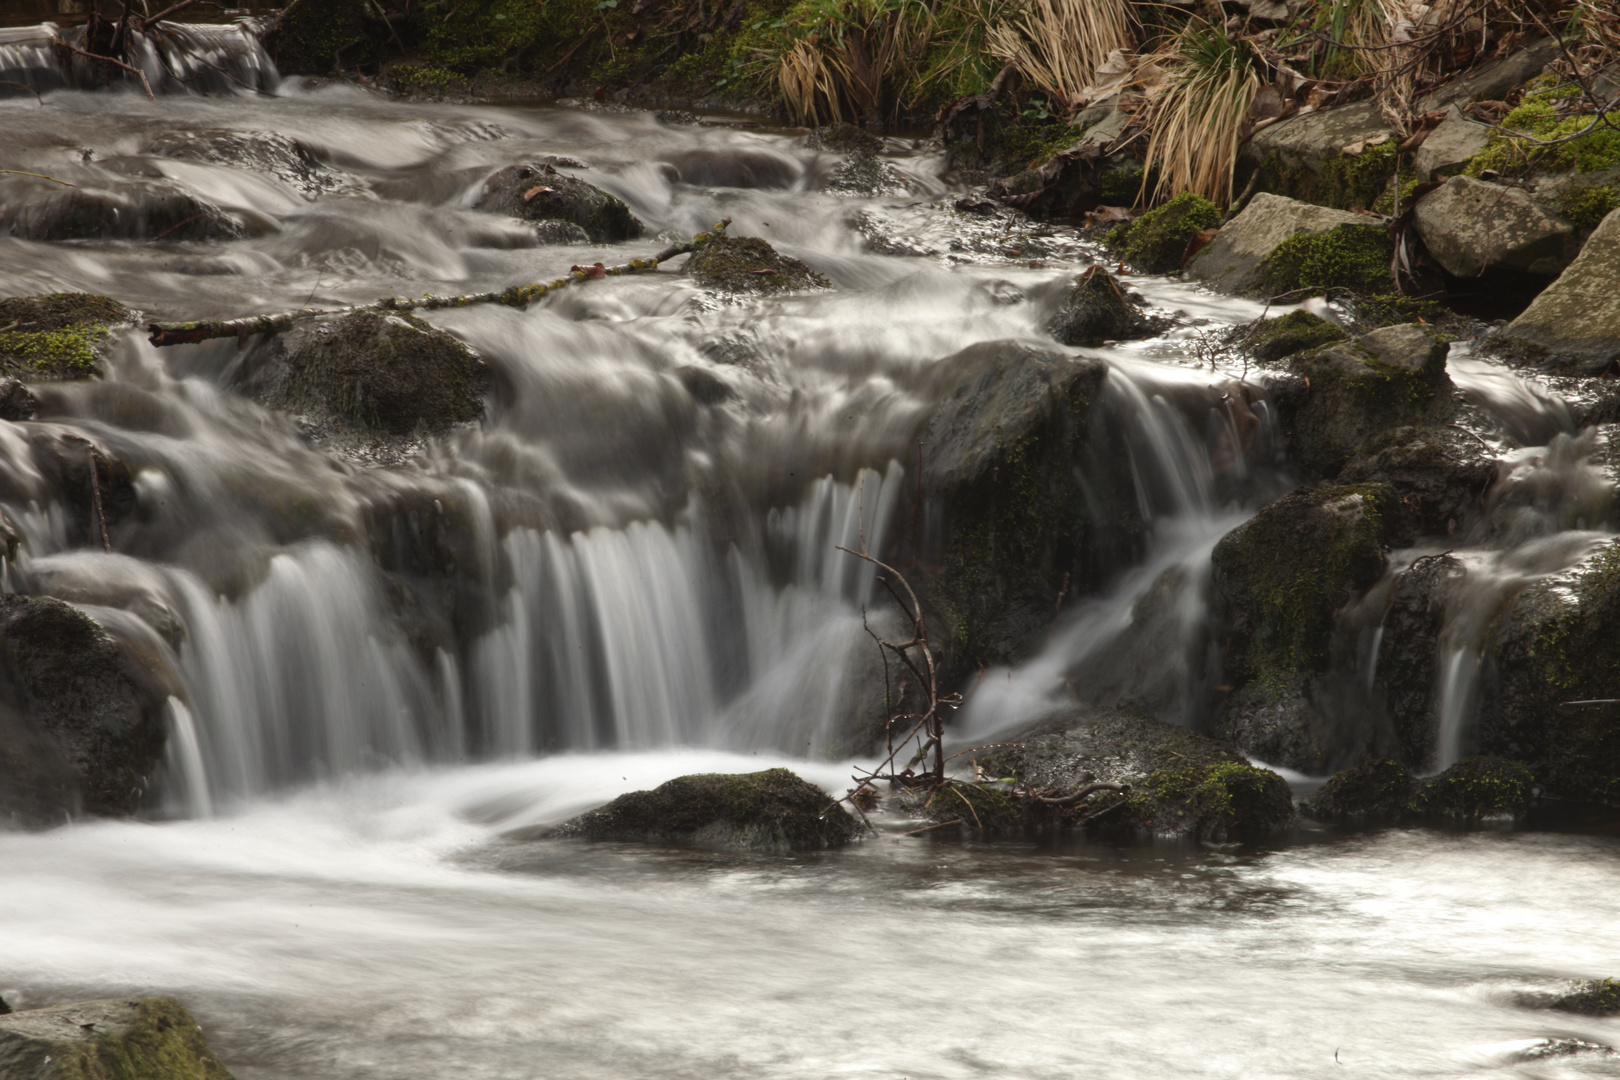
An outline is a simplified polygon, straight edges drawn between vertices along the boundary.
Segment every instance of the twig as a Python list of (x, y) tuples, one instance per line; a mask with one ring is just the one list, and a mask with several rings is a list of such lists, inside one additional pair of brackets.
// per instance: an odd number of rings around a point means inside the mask
[(951, 821), (938, 823), (904, 833), (903, 836), (917, 836), (934, 830), (952, 825), (960, 825), (965, 823), (964, 819), (958, 818)]
[(1073, 793), (1061, 797), (1033, 796), (1041, 803), (1057, 806), (1073, 806), (1097, 791), (1104, 790), (1127, 792), (1131, 790), (1130, 785), (1115, 782), (1095, 781), (1085, 785)]
[[(96, 524), (98, 524), (105, 551), (111, 553), (112, 549), (105, 518), (99, 484), (97, 463), (94, 448), (87, 449), (89, 464), (89, 474), (91, 483), (92, 509)], [(92, 530), (92, 541), (95, 534)]]
[(48, 180), (69, 187), (77, 187), (74, 184), (43, 174), (18, 170), (4, 169), (0, 169), (0, 173), (8, 174), (29, 176)]
[(111, 57), (90, 52), (61, 38), (52, 38), (53, 43), (74, 53), (90, 59), (107, 63), (123, 69), (137, 76), (148, 98), (155, 101), (155, 96), (144, 72), (124, 62)]
[(19, 87), (27, 91), (35, 96), (39, 106), (43, 108), (45, 104), (42, 97), (37, 90), (25, 83), (14, 80), (0, 80), (0, 85), (10, 85)]

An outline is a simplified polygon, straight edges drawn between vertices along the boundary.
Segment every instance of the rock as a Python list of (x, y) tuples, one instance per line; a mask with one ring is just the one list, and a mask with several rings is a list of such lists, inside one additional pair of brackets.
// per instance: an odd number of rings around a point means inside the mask
[(1040, 828), (1054, 815), (1041, 814), (1033, 807), (1027, 807), (1007, 789), (989, 784), (952, 784), (941, 790), (900, 788), (891, 798), (896, 809), (944, 828), (930, 829), (930, 837), (942, 839), (954, 834), (948, 826), (957, 825), (954, 835), (986, 837), (1006, 836)]
[(1575, 261), (1502, 332), (1504, 337), (1541, 348), (1554, 358), (1569, 358), (1583, 370), (1595, 372), (1620, 361), (1620, 210), (1609, 213), (1588, 240)]
[(163, 181), (108, 181), (101, 187), (80, 186), (69, 188), (32, 178), (0, 177), (0, 230), (24, 240), (50, 242), (74, 240), (141, 240), (179, 242), (236, 239), (245, 234), (242, 225), (219, 208)]
[(1085, 271), (1068, 294), (1058, 312), (1048, 324), (1048, 331), (1062, 344), (1074, 346), (1098, 346), (1109, 340), (1126, 340), (1149, 336), (1157, 329), (1127, 298), (1117, 280), (1104, 269), (1094, 266)]
[(694, 185), (758, 189), (783, 189), (791, 187), (801, 176), (803, 169), (794, 159), (786, 155), (768, 151), (729, 147), (717, 149), (694, 149), (673, 155), (666, 159), (677, 171), (681, 182)]
[(1455, 390), (1444, 370), (1448, 346), (1431, 328), (1410, 324), (1379, 329), (1353, 341), (1334, 344), (1291, 357), (1288, 370), (1307, 381), (1302, 392), (1279, 401), (1283, 429), (1290, 439), (1292, 459), (1318, 475), (1333, 478), (1368, 441), (1402, 425), (1429, 424), (1446, 417), (1455, 409)]
[(785, 769), (778, 768), (750, 774), (697, 774), (674, 779), (653, 790), (629, 793), (556, 827), (537, 834), (524, 834), (519, 838), (606, 840), (688, 844), (727, 849), (784, 853), (841, 846), (860, 835), (860, 825), (840, 806), (831, 806), (828, 794)]
[(836, 194), (869, 198), (885, 195), (905, 194), (911, 192), (911, 185), (903, 172), (869, 152), (862, 150), (850, 154), (846, 160), (835, 167), (824, 185), (824, 190)]
[(827, 279), (796, 258), (781, 255), (762, 238), (721, 236), (708, 241), (688, 258), (686, 269), (701, 286), (739, 293), (775, 293), (831, 287)]
[(1396, 533), (1410, 540), (1420, 536), (1463, 536), (1482, 512), (1484, 496), (1497, 475), (1496, 461), (1477, 440), (1456, 429), (1433, 424), (1402, 426), (1372, 437), (1362, 444), (1335, 479), (1343, 483), (1382, 482), (1396, 488), (1400, 504)]
[(1232, 744), (1253, 760), (1318, 775), (1330, 769), (1330, 763), (1343, 756), (1340, 737), (1331, 720), (1313, 703), (1311, 679), (1305, 674), (1295, 674), (1285, 679), (1255, 680), (1239, 687), (1219, 708), (1210, 733)]
[(552, 221), (571, 222), (584, 230), (590, 240), (600, 243), (624, 241), (642, 236), (646, 230), (622, 200), (586, 182), (560, 173), (548, 163), (531, 162), (503, 168), (488, 179), (474, 205), (476, 210), (507, 215), (537, 222)]
[(921, 431), (923, 520), (937, 523), (923, 540), (922, 559), (933, 571), (921, 587), (930, 612), (933, 641), (947, 646), (943, 682), (952, 686), (983, 666), (1023, 659), (1055, 616), (1061, 597), (1092, 592), (1136, 548), (1144, 529), (1131, 480), (1111, 459), (1111, 421), (1097, 404), (1108, 369), (1104, 363), (1014, 341), (979, 343), (939, 362), (933, 370), (938, 402)]
[(1577, 255), (1574, 228), (1542, 211), (1523, 189), (1488, 183), (1467, 176), (1456, 176), (1417, 202), (1414, 211), (1415, 228), (1431, 255), (1449, 274), (1470, 279), (1491, 270), (1513, 270), (1551, 277), (1557, 275)]
[(853, 124), (838, 122), (816, 128), (806, 139), (807, 148), (836, 153), (851, 153), (862, 151), (873, 154), (881, 153), (884, 148), (883, 139)]
[(1448, 554), (1421, 557), (1397, 577), (1383, 617), (1375, 661), (1376, 688), (1393, 729), (1401, 761), (1413, 769), (1428, 769), (1435, 759), (1439, 730), (1438, 700), (1440, 640), (1447, 604), (1466, 575), (1462, 563)]
[(574, 222), (553, 219), (536, 222), (534, 228), (535, 236), (538, 243), (545, 246), (580, 245), (590, 243), (592, 238), (584, 228)]
[(1025, 745), (998, 749), (980, 762), (992, 776), (1013, 776), (1032, 787), (1066, 792), (1092, 780), (1130, 784), (1130, 792), (1098, 792), (1086, 804), (1093, 814), (1087, 829), (1214, 840), (1272, 832), (1291, 823), (1295, 814), (1287, 782), (1272, 772), (1251, 767), (1228, 746), (1177, 726), (1124, 710), (1097, 710), (1075, 707), (1043, 719), (1016, 737)]
[[(134, 324), (135, 314), (115, 300), (94, 294), (78, 293), (61, 293), (0, 299), (0, 373), (28, 382), (56, 381), (86, 378), (102, 374), (111, 330)], [(12, 410), (28, 407), (19, 398)], [(9, 391), (6, 400), (11, 401), (16, 391)]]
[(1395, 150), (1401, 136), (1390, 128), (1373, 101), (1361, 101), (1294, 115), (1257, 131), (1240, 152), (1240, 174), (1260, 170), (1265, 189), (1323, 207), (1371, 209), (1396, 171)]
[(1335, 612), (1374, 583), (1384, 571), (1386, 531), (1395, 493), (1384, 484), (1299, 489), (1272, 503), (1219, 541), (1212, 552), (1213, 584), (1227, 607), (1232, 634), (1224, 665), (1230, 683), (1239, 684), (1256, 679), (1278, 684), (1325, 667)]
[(1159, 274), (1175, 273), (1181, 269), (1189, 244), (1200, 231), (1221, 227), (1222, 212), (1214, 203), (1191, 192), (1185, 192), (1143, 215), (1135, 221), (1117, 228), (1108, 237), (1109, 248), (1140, 272)]
[(1611, 978), (1574, 981), (1562, 992), (1545, 1003), (1543, 1007), (1581, 1015), (1603, 1017), (1620, 1015), (1620, 981)]
[(1620, 806), (1620, 715), (1612, 705), (1564, 707), (1562, 702), (1613, 699), (1620, 665), (1620, 542), (1608, 541), (1570, 571), (1536, 581), (1512, 598), (1494, 624), (1485, 645), (1476, 741), (1481, 751), (1525, 762), (1554, 796)]
[(74, 801), (60, 807), (19, 805), (13, 784), (30, 782), (18, 776), (15, 760), (0, 761), (0, 776), (9, 781), (5, 794), (10, 810), (28, 823), (59, 823), (63, 810), (115, 816), (135, 813), (145, 800), (148, 778), (160, 763), (166, 738), (166, 706), (169, 690), (128, 644), (121, 644), (81, 610), (52, 597), (0, 594), (0, 702), (22, 720), (9, 726), (27, 731), (34, 755), (50, 773), (72, 781)]
[(1343, 328), (1300, 308), (1283, 316), (1264, 320), (1243, 344), (1255, 359), (1265, 362), (1274, 362), (1306, 350), (1349, 339), (1349, 335)]
[(18, 379), (10, 377), (0, 377), (0, 420), (19, 421), (33, 419), (37, 412), (38, 402), (24, 384)]
[(1395, 823), (1407, 814), (1409, 805), (1419, 785), (1405, 765), (1388, 759), (1374, 759), (1337, 773), (1311, 797), (1300, 804), (1300, 814), (1320, 820), (1338, 823), (1372, 824)]
[(1474, 756), (1462, 759), (1442, 773), (1421, 783), (1410, 804), (1411, 813), (1424, 818), (1454, 822), (1484, 822), (1520, 819), (1527, 812), (1533, 796), (1533, 776), (1529, 768), (1517, 762), (1486, 756)]
[(250, 370), (241, 388), (248, 394), (274, 407), (309, 416), (326, 432), (391, 437), (413, 437), (442, 434), (454, 425), (480, 419), (490, 376), (483, 361), (459, 340), (410, 314), (367, 311), (304, 323), (276, 337), (264, 356), (245, 366)]
[[(97, 547), (101, 545), (100, 527), (103, 522), (112, 531), (135, 510), (137, 503), (132, 474), (127, 464), (107, 450), (74, 433), (39, 425), (27, 432), (33, 464), (45, 481), (46, 489), (54, 494), (63, 515), (68, 541)], [(98, 488), (102, 515), (97, 519), (92, 510)], [(95, 475), (92, 479), (91, 460), (95, 461)]]
[(1603, 1060), (1620, 1057), (1620, 1052), (1610, 1046), (1573, 1038), (1545, 1038), (1514, 1055), (1519, 1061), (1538, 1062), (1553, 1059), (1567, 1059), (1572, 1057), (1593, 1058)]
[(146, 153), (176, 159), (228, 165), (235, 168), (275, 175), (307, 196), (314, 197), (341, 187), (341, 182), (301, 145), (280, 132), (200, 128), (164, 132), (147, 144)]
[(1452, 105), (1462, 105), (1470, 102), (1500, 100), (1510, 91), (1537, 76), (1546, 65), (1559, 57), (1559, 45), (1555, 38), (1544, 37), (1520, 45), (1506, 56), (1487, 62), (1448, 82), (1418, 99), (1413, 111), (1418, 114), (1436, 111)]
[(11, 1080), (229, 1080), (232, 1076), (215, 1055), (189, 1011), (171, 996), (95, 1000), (17, 1012), (0, 1017), (0, 1074)]
[(1489, 142), (1491, 131), (1489, 127), (1464, 117), (1456, 105), (1447, 108), (1446, 118), (1428, 134), (1413, 156), (1412, 169), (1420, 179), (1429, 180), (1439, 175), (1448, 176), (1458, 171)]
[(1359, 215), (1312, 205), (1267, 193), (1255, 196), (1240, 214), (1221, 228), (1215, 239), (1190, 260), (1186, 268), (1187, 277), (1205, 282), (1220, 291), (1237, 294), (1248, 294), (1262, 288), (1266, 278), (1262, 268), (1263, 261), (1288, 239), (1299, 233), (1318, 234), (1326, 233), (1342, 225), (1365, 227), (1367, 219)]

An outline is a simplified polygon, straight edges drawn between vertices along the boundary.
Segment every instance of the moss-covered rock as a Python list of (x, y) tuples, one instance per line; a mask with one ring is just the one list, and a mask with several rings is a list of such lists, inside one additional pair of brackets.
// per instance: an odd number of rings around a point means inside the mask
[(1296, 816), (1288, 783), (1275, 773), (1239, 761), (1205, 766), (1185, 766), (1155, 771), (1128, 793), (1101, 793), (1096, 799), (1093, 829), (1222, 842), (1233, 838), (1260, 837), (1287, 827)]
[(646, 229), (622, 200), (584, 181), (562, 174), (549, 164), (532, 162), (505, 167), (488, 179), (474, 205), (475, 209), (541, 222), (570, 222), (582, 228), (590, 239), (597, 242), (617, 242), (641, 237)]
[(1138, 271), (1157, 274), (1173, 273), (1181, 269), (1189, 243), (1201, 230), (1219, 228), (1223, 213), (1214, 203), (1192, 192), (1183, 192), (1158, 207), (1148, 211), (1135, 221), (1120, 227), (1109, 235), (1109, 248)]
[(777, 768), (749, 774), (698, 774), (676, 778), (653, 790), (629, 793), (556, 827), (524, 838), (569, 839), (687, 844), (750, 851), (788, 852), (838, 847), (859, 836), (861, 829), (853, 817), (820, 789), (785, 769)]
[(1321, 233), (1299, 232), (1284, 240), (1261, 260), (1258, 272), (1260, 291), (1271, 296), (1294, 294), (1298, 296), (1338, 288), (1360, 293), (1389, 292), (1391, 287), (1390, 266), (1392, 247), (1386, 230), (1380, 225), (1345, 223)]
[[(1273, 296), (1289, 289), (1322, 284), (1314, 280), (1300, 280), (1333, 274), (1336, 283), (1352, 270), (1358, 279), (1366, 276), (1370, 264), (1366, 256), (1370, 228), (1364, 216), (1318, 206), (1262, 192), (1254, 197), (1241, 213), (1223, 226), (1212, 242), (1199, 251), (1186, 265), (1187, 276), (1228, 294)], [(1333, 234), (1342, 227), (1341, 242), (1332, 242), (1320, 247), (1292, 238)], [(1267, 260), (1287, 243), (1285, 257), (1269, 264)], [(1387, 250), (1384, 265), (1387, 276)]]
[(1436, 693), (1440, 675), (1439, 658), (1447, 605), (1456, 597), (1456, 589), (1466, 576), (1462, 562), (1446, 554), (1421, 557), (1396, 578), (1383, 618), (1375, 662), (1376, 688), (1396, 742), (1395, 754), (1409, 767), (1421, 770), (1433, 767), (1439, 735), (1439, 704)]
[(1314, 688), (1309, 673), (1295, 672), (1247, 682), (1220, 703), (1210, 733), (1238, 747), (1249, 758), (1319, 776), (1346, 755), (1339, 732), (1313, 699)]
[(186, 1008), (170, 996), (133, 999), (103, 999), (28, 1010), (0, 1016), (0, 1074), (11, 1080), (231, 1080), (231, 1075), (207, 1043), (198, 1024)]
[(1279, 317), (1264, 320), (1246, 340), (1243, 345), (1255, 359), (1267, 362), (1277, 361), (1300, 352), (1348, 339), (1349, 335), (1343, 328), (1310, 312), (1300, 309)]
[(863, 151), (873, 154), (880, 153), (884, 147), (883, 139), (863, 128), (848, 123), (836, 122), (818, 127), (807, 137), (805, 145), (810, 148), (835, 153), (852, 153)]
[(1283, 686), (1299, 675), (1321, 670), (1327, 659), (1335, 612), (1379, 578), (1385, 566), (1386, 529), (1395, 493), (1385, 485), (1370, 484), (1299, 489), (1271, 504), (1220, 540), (1212, 554), (1214, 583), (1229, 612), (1232, 636), (1224, 665), (1229, 679), (1237, 685), (1255, 678)]
[(1620, 981), (1612, 978), (1578, 980), (1547, 1003), (1546, 1007), (1580, 1015), (1603, 1017), (1620, 1015)]
[(1359, 101), (1290, 117), (1258, 131), (1241, 152), (1241, 173), (1259, 170), (1266, 190), (1323, 207), (1372, 209), (1395, 172), (1399, 139), (1371, 101)]
[(1454, 822), (1472, 822), (1519, 819), (1526, 813), (1533, 797), (1534, 778), (1530, 769), (1521, 763), (1488, 756), (1475, 756), (1462, 759), (1439, 775), (1423, 781), (1411, 800), (1410, 809), (1413, 814), (1426, 818)]
[(243, 388), (272, 406), (309, 416), (322, 432), (399, 437), (440, 434), (456, 424), (480, 419), (489, 377), (485, 363), (458, 339), (409, 314), (366, 311), (301, 325), (277, 338), (266, 361), (256, 365)]
[(1015, 835), (1038, 826), (1048, 815), (1033, 815), (1008, 789), (992, 784), (951, 782), (934, 789), (901, 789), (892, 797), (895, 808), (942, 827), (929, 830), (933, 837), (968, 836), (989, 838)]
[(1399, 762), (1386, 759), (1375, 759), (1339, 772), (1299, 806), (1301, 814), (1320, 820), (1338, 823), (1376, 824), (1396, 822), (1407, 814), (1409, 805), (1418, 787), (1418, 782), (1407, 767)]
[(1382, 482), (1391, 485), (1399, 495), (1397, 532), (1405, 537), (1464, 535), (1482, 512), (1484, 495), (1498, 472), (1495, 460), (1477, 440), (1451, 427), (1435, 424), (1406, 425), (1372, 436), (1361, 445), (1336, 477), (1342, 483)]
[(1048, 331), (1061, 343), (1073, 346), (1098, 346), (1109, 340), (1126, 340), (1151, 335), (1157, 328), (1128, 298), (1116, 279), (1101, 267), (1094, 266), (1082, 273), (1048, 326)]
[(1567, 185), (1560, 193), (1557, 200), (1558, 212), (1577, 229), (1586, 233), (1596, 228), (1606, 216), (1620, 207), (1620, 185), (1577, 184)]
[(83, 293), (61, 293), (0, 299), (0, 372), (27, 382), (54, 381), (87, 378), (100, 375), (111, 330), (134, 323), (134, 314), (120, 303), (104, 296)]
[(170, 243), (235, 239), (245, 235), (241, 223), (216, 206), (163, 180), (108, 180), (102, 187), (79, 186), (68, 188), (32, 177), (0, 177), (0, 230), (21, 239), (42, 242), (113, 240), (165, 241)]
[(831, 287), (826, 278), (799, 260), (779, 253), (766, 241), (757, 237), (720, 236), (709, 241), (694, 251), (687, 261), (686, 269), (698, 283), (704, 286), (737, 293), (777, 293)]

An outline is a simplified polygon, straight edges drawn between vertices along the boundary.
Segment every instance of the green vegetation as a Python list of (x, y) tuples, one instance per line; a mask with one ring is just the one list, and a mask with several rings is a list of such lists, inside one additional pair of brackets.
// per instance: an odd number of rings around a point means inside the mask
[(1455, 821), (1473, 821), (1519, 817), (1528, 809), (1534, 779), (1530, 770), (1520, 763), (1491, 757), (1477, 756), (1463, 759), (1440, 775), (1424, 782), (1413, 797), (1410, 807), (1415, 814)]
[(1340, 327), (1307, 311), (1297, 310), (1280, 317), (1265, 320), (1246, 341), (1246, 348), (1257, 360), (1276, 361), (1303, 351), (1347, 339), (1349, 335)]
[(1262, 286), (1266, 294), (1274, 296), (1343, 287), (1357, 293), (1389, 292), (1391, 246), (1386, 232), (1381, 226), (1345, 224), (1323, 233), (1298, 233), (1286, 240), (1270, 253), (1261, 264)]
[(1129, 224), (1119, 226), (1108, 235), (1108, 245), (1113, 252), (1138, 270), (1149, 273), (1171, 273), (1179, 270), (1188, 244), (1199, 231), (1220, 226), (1223, 214), (1216, 204), (1192, 192), (1182, 192)]
[(709, 240), (689, 257), (686, 268), (699, 284), (732, 292), (772, 293), (831, 287), (826, 278), (795, 258), (781, 255), (765, 240), (755, 237), (722, 237)]
[(1096, 828), (1107, 830), (1191, 836), (1201, 840), (1222, 841), (1232, 836), (1265, 834), (1286, 826), (1295, 816), (1288, 783), (1275, 773), (1243, 763), (1228, 761), (1156, 771), (1130, 793), (1105, 793), (1094, 797)]
[(1578, 228), (1582, 230), (1593, 230), (1610, 213), (1620, 208), (1620, 190), (1613, 186), (1587, 185), (1571, 185), (1560, 194), (1558, 204), (1560, 214)]
[(197, 1024), (187, 1010), (171, 997), (141, 998), (130, 1026), (118, 1033), (102, 1035), (93, 1039), (56, 1042), (53, 1047), (59, 1059), (51, 1065), (50, 1075), (65, 1080), (230, 1080), (230, 1075), (206, 1043)]
[(1579, 980), (1553, 1004), (1553, 1008), (1563, 1011), (1592, 1016), (1612, 1016), (1620, 1014), (1620, 981), (1612, 978)]
[(95, 294), (63, 293), (38, 296), (0, 299), (0, 372), (29, 381), (54, 381), (87, 378), (100, 374), (100, 361), (112, 327), (131, 324), (135, 315), (118, 302)]
[[(1544, 75), (1501, 122), (1502, 131), (1494, 132), (1488, 144), (1465, 166), (1464, 174), (1477, 177), (1487, 170), (1521, 175), (1532, 171), (1590, 173), (1620, 168), (1620, 109), (1606, 115), (1613, 125), (1595, 125), (1596, 115), (1559, 108), (1579, 94), (1577, 87), (1559, 85), (1552, 77)], [(1593, 130), (1556, 145), (1540, 145), (1584, 132), (1590, 126)], [(1513, 131), (1538, 141), (1514, 137)]]
[(1321, 820), (1343, 822), (1373, 822), (1397, 820), (1406, 813), (1418, 783), (1407, 768), (1394, 760), (1374, 759), (1337, 773), (1301, 806), (1301, 812)]

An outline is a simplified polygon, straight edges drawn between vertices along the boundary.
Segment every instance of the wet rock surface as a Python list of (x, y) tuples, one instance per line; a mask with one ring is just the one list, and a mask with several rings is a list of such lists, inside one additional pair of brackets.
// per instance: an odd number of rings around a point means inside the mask
[(1348, 339), (1349, 334), (1341, 327), (1305, 310), (1296, 310), (1285, 315), (1263, 321), (1243, 343), (1244, 347), (1254, 358), (1263, 362), (1276, 362), (1301, 352)]
[(1399, 745), (1400, 760), (1418, 770), (1429, 767), (1436, 755), (1439, 732), (1438, 701), (1440, 641), (1447, 607), (1465, 576), (1464, 564), (1446, 553), (1418, 558), (1396, 579), (1383, 620), (1376, 661), (1377, 689)]
[(1572, 264), (1503, 331), (1504, 337), (1539, 349), (1538, 360), (1595, 374), (1620, 362), (1620, 210), (1605, 216)]
[(558, 221), (571, 223), (583, 230), (590, 240), (600, 243), (624, 241), (642, 236), (646, 229), (622, 200), (584, 181), (561, 173), (549, 164), (532, 162), (503, 168), (488, 179), (474, 205), (476, 210), (507, 215), (541, 223)]
[[(133, 324), (135, 315), (122, 304), (107, 297), (85, 293), (58, 293), (0, 299), (0, 373), (24, 382), (56, 381), (86, 378), (101, 374), (112, 330)], [(28, 410), (27, 404), (20, 399), (6, 406), (11, 411)], [(15, 394), (14, 390), (5, 395), (9, 404)]]
[(839, 847), (860, 836), (861, 827), (842, 806), (832, 806), (828, 794), (789, 771), (778, 768), (750, 774), (701, 774), (676, 778), (653, 790), (629, 793), (556, 827), (512, 837), (516, 839), (569, 839), (687, 844), (726, 849), (783, 853)]
[(1062, 344), (1074, 346), (1098, 346), (1109, 340), (1125, 340), (1150, 336), (1163, 329), (1163, 323), (1149, 318), (1131, 301), (1117, 279), (1099, 267), (1092, 267), (1082, 274), (1049, 324), (1048, 331)]
[(796, 258), (780, 254), (766, 241), (760, 238), (723, 236), (712, 239), (690, 255), (685, 268), (698, 284), (727, 292), (767, 294), (831, 287), (827, 279)]
[(1539, 209), (1526, 191), (1458, 175), (1419, 201), (1414, 210), (1414, 224), (1430, 255), (1452, 275), (1471, 279), (1491, 270), (1514, 270), (1553, 278), (1575, 257), (1578, 247), (1573, 227)]
[(1466, 535), (1482, 512), (1486, 493), (1497, 476), (1497, 462), (1479, 440), (1453, 427), (1432, 424), (1403, 426), (1368, 438), (1335, 478), (1344, 483), (1379, 482), (1389, 484), (1399, 495), (1395, 529), (1402, 540), (1413, 540), (1420, 536), (1446, 537)]
[(31, 178), (0, 177), (0, 230), (22, 239), (45, 242), (92, 240), (141, 240), (173, 243), (237, 239), (245, 234), (241, 224), (218, 207), (176, 186), (158, 181), (107, 182), (101, 186), (66, 187)]
[(1335, 774), (1310, 798), (1303, 801), (1298, 809), (1302, 815), (1320, 820), (1344, 824), (1370, 824), (1393, 823), (1404, 816), (1418, 786), (1416, 779), (1405, 765), (1389, 759), (1374, 759)]
[(1365, 226), (1368, 219), (1360, 215), (1313, 205), (1262, 192), (1255, 196), (1240, 214), (1222, 227), (1213, 240), (1187, 263), (1186, 272), (1189, 278), (1202, 281), (1219, 291), (1236, 294), (1249, 294), (1265, 289), (1267, 277), (1263, 263), (1280, 246), (1298, 233), (1322, 234), (1344, 225)]
[(307, 148), (280, 132), (207, 128), (166, 132), (147, 143), (146, 152), (174, 159), (219, 164), (275, 175), (307, 196), (314, 197), (343, 188), (345, 183), (331, 172)]
[(1491, 757), (1466, 757), (1436, 776), (1418, 780), (1402, 763), (1385, 759), (1368, 761), (1338, 773), (1300, 807), (1302, 814), (1322, 820), (1344, 824), (1390, 824), (1403, 821), (1453, 825), (1504, 823), (1521, 819), (1528, 810), (1534, 794), (1531, 770), (1519, 763)]
[(231, 1075), (208, 1045), (196, 1021), (185, 1007), (170, 996), (92, 1000), (23, 1011), (0, 1017), (0, 1075), (16, 1080), (231, 1080)]
[(907, 194), (911, 189), (911, 184), (905, 174), (896, 167), (870, 152), (862, 150), (855, 152), (833, 169), (824, 186), (825, 190), (834, 194), (869, 198), (885, 195)]

